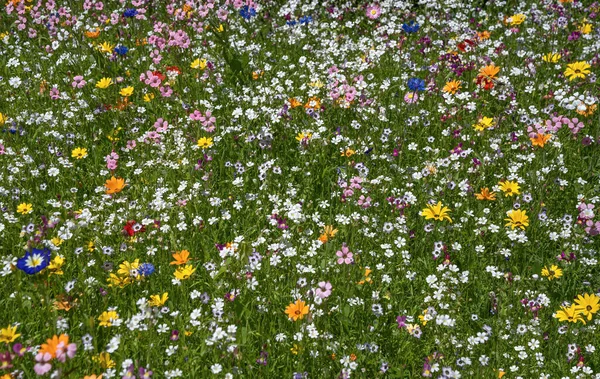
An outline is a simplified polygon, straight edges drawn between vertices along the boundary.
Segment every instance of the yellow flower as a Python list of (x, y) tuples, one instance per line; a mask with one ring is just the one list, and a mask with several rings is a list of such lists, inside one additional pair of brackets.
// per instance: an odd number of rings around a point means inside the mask
[(550, 280), (556, 279), (562, 276), (563, 274), (563, 270), (559, 268), (559, 267), (555, 265), (550, 265), (552, 266), (548, 269), (545, 265), (541, 272), (542, 276), (547, 277), (549, 281)]
[(312, 133), (308, 132), (299, 132), (295, 138), (299, 141), (310, 140), (312, 137)]
[(428, 321), (425, 317), (427, 315), (428, 311), (428, 309), (426, 309), (422, 311), (422, 315), (419, 315), (418, 318), (421, 322), (423, 326), (427, 326), (425, 325), (429, 322)]
[(219, 27), (213, 29), (219, 33), (223, 32), (224, 30), (224, 28), (222, 24), (219, 24)]
[(442, 90), (444, 92), (454, 94), (460, 89), (461, 89), (461, 81), (459, 80), (454, 80), (446, 83)]
[(512, 26), (521, 25), (519, 24), (523, 23), (526, 18), (526, 16), (522, 14), (517, 14), (508, 18), (505, 22), (511, 25)]
[(432, 219), (440, 221), (447, 220), (452, 224), (452, 220), (448, 214), (450, 211), (449, 207), (443, 206), (441, 202), (439, 202), (435, 205), (427, 204), (427, 208), (423, 209), (420, 216), (424, 216), (427, 219)]
[(113, 84), (113, 82), (111, 78), (105, 78), (107, 77), (103, 78), (98, 82), (96, 83), (96, 87), (98, 88), (105, 89), (109, 87), (109, 86)]
[(132, 278), (128, 276), (126, 277), (122, 277), (118, 276), (113, 273), (111, 273), (108, 279), (109, 287), (117, 286), (118, 287), (123, 288), (127, 285), (132, 283), (133, 282)]
[(1, 113), (0, 114), (0, 125), (2, 125), (6, 122), (7, 118), (6, 116)]
[(213, 144), (213, 139), (211, 138), (201, 137), (197, 142), (197, 146), (203, 149), (205, 149), (211, 147)]
[(78, 148), (80, 147), (73, 149), (72, 152), (71, 156), (74, 158), (78, 159), (82, 159), (86, 157), (88, 153), (86, 148)]
[(164, 305), (168, 299), (168, 293), (166, 292), (162, 294), (162, 296), (159, 294), (150, 296), (150, 300), (148, 301), (148, 305), (151, 306), (156, 307), (160, 307)]
[(576, 323), (580, 320), (584, 325), (586, 322), (582, 317), (580, 312), (576, 308), (575, 304), (573, 304), (569, 307), (561, 306), (561, 310), (557, 311), (554, 317), (561, 321), (566, 321)]
[(50, 275), (54, 274), (57, 275), (63, 275), (62, 267), (65, 261), (63, 257), (57, 255), (54, 258), (50, 263), (48, 267), (50, 271)]
[(107, 53), (111, 54), (115, 45), (113, 45), (108, 42), (104, 42), (98, 46), (98, 49), (103, 53)]
[(293, 303), (289, 304), (287, 308), (286, 307), (285, 312), (291, 320), (296, 321), (303, 318), (305, 316), (304, 315), (308, 314), (310, 308), (306, 304), (305, 302), (298, 299), (295, 303)]
[(153, 93), (148, 93), (146, 94), (145, 94), (143, 99), (144, 99), (145, 102), (149, 102), (153, 100), (155, 96)]
[(527, 215), (526, 216), (526, 211), (518, 209), (520, 210), (511, 210), (506, 213), (508, 217), (504, 220), (509, 222), (504, 226), (510, 226), (512, 230), (517, 227), (523, 230), (529, 225), (529, 219)]
[(119, 265), (119, 267), (118, 274), (124, 277), (136, 277), (140, 274), (137, 271), (140, 265), (139, 263), (139, 259), (136, 259), (132, 262), (125, 261)]
[(503, 181), (499, 183), (499, 184), (501, 191), (505, 193), (505, 197), (517, 195), (521, 194), (520, 193), (520, 187), (518, 183), (517, 182), (509, 181)]
[(578, 297), (575, 301), (576, 305), (576, 310), (584, 315), (582, 316), (587, 316), (588, 321), (592, 319), (592, 315), (596, 313), (600, 310), (600, 298), (594, 294), (589, 295), (587, 293), (583, 295), (578, 295)]
[(587, 62), (583, 61), (579, 61), (568, 65), (564, 73), (565, 76), (571, 81), (577, 78), (585, 78), (590, 72), (591, 67)]
[(582, 34), (589, 34), (592, 32), (593, 28), (592, 24), (587, 23), (583, 23), (585, 24), (582, 24), (579, 30)]
[(109, 327), (113, 325), (113, 323), (119, 319), (119, 316), (116, 311), (104, 311), (98, 318), (99, 322), (100, 320), (99, 326)]
[(341, 153), (341, 156), (350, 157), (355, 154), (355, 151), (352, 149), (349, 148), (347, 149)]
[(18, 326), (14, 326), (10, 326), (10, 325), (5, 328), (0, 329), (0, 342), (11, 343), (17, 339), (21, 334), (16, 333), (17, 327)]
[(103, 369), (105, 369), (112, 368), (116, 366), (116, 363), (110, 358), (110, 354), (107, 352), (103, 352), (98, 355), (98, 356), (93, 358), (94, 361), (98, 362)]
[(544, 62), (555, 63), (559, 61), (561, 57), (562, 57), (560, 53), (549, 53), (545, 55), (542, 58)]
[(132, 95), (134, 91), (134, 89), (131, 85), (120, 90), (120, 95), (124, 97), (128, 97)]
[(484, 130), (493, 126), (493, 119), (488, 117), (482, 117), (478, 122), (478, 123), (473, 125), (474, 129), (478, 131), (484, 131)]
[(17, 206), (17, 212), (21, 214), (28, 214), (32, 212), (33, 211), (32, 204), (30, 203), (22, 203)]
[(190, 67), (193, 69), (198, 69), (203, 70), (206, 68), (207, 64), (207, 60), (205, 59), (200, 59), (198, 58), (191, 63)]
[(125, 183), (124, 179), (120, 178), (116, 178), (113, 176), (109, 179), (107, 179), (104, 185), (106, 189), (106, 193), (109, 194), (113, 194), (118, 193), (125, 187)]
[(192, 265), (187, 265), (184, 267), (180, 267), (175, 271), (174, 276), (179, 280), (184, 280), (189, 278), (196, 270)]

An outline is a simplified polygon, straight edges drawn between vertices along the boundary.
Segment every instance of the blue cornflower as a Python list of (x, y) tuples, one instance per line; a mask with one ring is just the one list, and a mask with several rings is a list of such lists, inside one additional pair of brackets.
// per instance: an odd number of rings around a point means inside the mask
[(311, 16), (304, 16), (299, 19), (300, 24), (305, 25), (313, 21)]
[(51, 251), (47, 248), (41, 249), (35, 249), (35, 247), (32, 251), (26, 252), (25, 256), (17, 260), (17, 268), (21, 270), (30, 275), (36, 274), (48, 266), (50, 262)]
[(138, 271), (142, 276), (148, 276), (155, 272), (155, 268), (153, 264), (149, 263), (143, 263), (139, 266)]
[(128, 8), (130, 9), (126, 9), (123, 14), (125, 18), (126, 17), (130, 17), (128, 18), (135, 17), (138, 13), (137, 9), (133, 8)]
[(420, 91), (424, 91), (425, 89), (425, 81), (421, 79), (417, 78), (413, 78), (409, 79), (407, 84), (408, 84), (409, 89), (414, 92)]
[(297, 21), (295, 20), (292, 20), (288, 21), (285, 23), (289, 26), (293, 26), (297, 24)]
[(241, 8), (239, 13), (244, 19), (248, 20), (256, 15), (256, 11), (254, 8), (250, 7), (247, 5), (245, 5), (245, 6)]
[(415, 33), (419, 30), (420, 26), (420, 25), (413, 20), (408, 23), (409, 24), (405, 23), (402, 25), (402, 29), (407, 33)]
[(114, 52), (122, 56), (126, 55), (129, 49), (126, 46), (120, 45), (115, 48), (114, 47)]

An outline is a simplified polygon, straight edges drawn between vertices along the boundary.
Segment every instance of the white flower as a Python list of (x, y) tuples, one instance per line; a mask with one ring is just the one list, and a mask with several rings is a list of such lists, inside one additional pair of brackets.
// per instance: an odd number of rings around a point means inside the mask
[(222, 366), (220, 364), (216, 363), (211, 366), (211, 370), (213, 374), (217, 374), (221, 372), (222, 370)]

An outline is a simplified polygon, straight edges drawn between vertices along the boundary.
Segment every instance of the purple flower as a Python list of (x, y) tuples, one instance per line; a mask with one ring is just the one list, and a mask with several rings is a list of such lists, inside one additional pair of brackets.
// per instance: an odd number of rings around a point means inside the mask
[(407, 317), (405, 316), (398, 316), (396, 320), (399, 328), (403, 328), (406, 327), (406, 322), (405, 324)]

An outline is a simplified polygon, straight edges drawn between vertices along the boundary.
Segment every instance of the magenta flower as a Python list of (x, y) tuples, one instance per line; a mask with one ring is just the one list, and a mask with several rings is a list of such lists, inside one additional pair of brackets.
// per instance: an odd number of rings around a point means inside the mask
[(315, 294), (322, 299), (324, 299), (330, 296), (331, 292), (332, 286), (330, 282), (326, 282), (322, 281), (318, 283), (318, 287), (315, 291)]
[(338, 264), (349, 264), (353, 263), (353, 253), (349, 251), (349, 248), (345, 245), (347, 244), (343, 244), (342, 249), (336, 252), (336, 256), (338, 256), (337, 263)]

